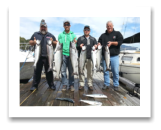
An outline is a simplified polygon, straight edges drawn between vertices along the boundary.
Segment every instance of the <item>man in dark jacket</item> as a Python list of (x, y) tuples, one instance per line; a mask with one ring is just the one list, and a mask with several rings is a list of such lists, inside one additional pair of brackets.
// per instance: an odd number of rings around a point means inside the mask
[[(80, 57), (80, 51), (81, 53), (82, 46), (85, 46), (83, 45), (87, 46), (87, 54), (86, 59), (87, 57), (86, 61), (86, 65), (83, 67), (86, 67), (87, 71), (87, 77), (88, 85), (90, 90), (93, 90), (93, 83), (92, 85), (93, 77), (92, 67), (91, 52), (92, 48), (94, 45), (96, 49), (97, 47), (97, 42), (95, 38), (89, 35), (90, 33), (90, 26), (86, 25), (84, 28), (84, 35), (78, 38), (77, 43), (78, 54)], [(85, 80), (84, 76), (83, 75), (79, 75), (79, 84), (80, 82), (79, 90), (82, 90), (84, 88)]]
[(110, 85), (109, 71), (106, 71), (106, 63), (104, 58), (105, 58), (104, 56), (105, 46), (108, 45), (110, 52), (110, 60), (111, 70), (113, 74), (113, 80), (114, 90), (117, 91), (119, 90), (118, 85), (119, 87), (119, 59), (120, 47), (123, 41), (123, 37), (121, 33), (118, 31), (116, 31), (114, 30), (112, 21), (108, 21), (106, 25), (107, 30), (105, 31), (107, 32), (103, 33), (99, 38), (98, 43), (99, 46), (101, 44), (103, 47), (102, 56), (103, 54), (102, 59), (103, 64), (104, 78), (104, 87), (101, 89), (107, 89)]
[(47, 72), (48, 68), (49, 68), (49, 64), (47, 54), (47, 41), (50, 40), (51, 40), (54, 47), (57, 43), (56, 38), (52, 34), (47, 31), (47, 23), (46, 25), (45, 20), (42, 19), (40, 25), (40, 31), (34, 33), (31, 38), (29, 42), (29, 43), (31, 46), (35, 46), (36, 44), (36, 40), (40, 40), (41, 41), (40, 45), (41, 43), (41, 52), (39, 60), (37, 63), (36, 68), (34, 70), (33, 83), (31, 88), (29, 89), (32, 91), (36, 89), (38, 89), (38, 85), (40, 81), (41, 77), (41, 74), (43, 66), (44, 66), (45, 70), (46, 77), (48, 84), (50, 88), (50, 89), (55, 90), (55, 87), (53, 81), (53, 72), (51, 71)]

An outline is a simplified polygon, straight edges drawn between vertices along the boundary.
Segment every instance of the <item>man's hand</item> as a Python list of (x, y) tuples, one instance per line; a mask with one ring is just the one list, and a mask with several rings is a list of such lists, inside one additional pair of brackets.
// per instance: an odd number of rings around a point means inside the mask
[(52, 37), (51, 36), (50, 39), (52, 43), (53, 41)]
[(34, 43), (33, 41), (34, 45), (38, 44), (36, 42), (36, 38), (34, 36)]
[(78, 42), (75, 40), (77, 38), (75, 37), (73, 41), (76, 43)]
[(97, 46), (101, 45), (101, 43), (98, 43)]
[(55, 44), (55, 45), (59, 42), (57, 40), (52, 42)]
[(107, 45), (109, 48), (112, 44), (112, 42), (110, 40)]
[(83, 43), (80, 45), (81, 49), (84, 44)]
[(96, 50), (98, 46), (96, 45), (94, 45), (94, 46)]

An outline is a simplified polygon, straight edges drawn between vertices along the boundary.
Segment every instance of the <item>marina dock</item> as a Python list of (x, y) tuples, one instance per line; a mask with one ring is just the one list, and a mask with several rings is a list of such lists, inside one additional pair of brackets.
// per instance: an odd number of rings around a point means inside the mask
[[(112, 83), (112, 78), (109, 80), (111, 81), (110, 88), (106, 90), (102, 90), (102, 89), (104, 82), (103, 72), (98, 72), (93, 75), (93, 86), (94, 90), (92, 91), (88, 90), (88, 86), (86, 81), (85, 84), (84, 90), (79, 90), (79, 80), (75, 75), (75, 80), (74, 84), (75, 90), (74, 92), (71, 92), (69, 88), (65, 91), (61, 91), (62, 87), (61, 81), (54, 81), (55, 87), (56, 85), (56, 90), (54, 91), (50, 89), (47, 83), (45, 76), (42, 76), (40, 83), (38, 87), (38, 90), (33, 91), (30, 91), (30, 89), (32, 85), (32, 81), (26, 84), (20, 84), (20, 106), (88, 106), (88, 104), (83, 103), (79, 101), (80, 99), (87, 100), (92, 100), (102, 102), (102, 106), (140, 106), (140, 98), (138, 97), (133, 96), (129, 95), (127, 90), (124, 89), (124, 86), (121, 82), (119, 87), (120, 87), (119, 91), (114, 91)], [(105, 99), (94, 98), (83, 96), (83, 94), (103, 94), (107, 96), (109, 98)], [(55, 98), (70, 98), (74, 100), (75, 102), (74, 104), (66, 101), (55, 100)], [(85, 72), (85, 76), (86, 78), (86, 74)]]

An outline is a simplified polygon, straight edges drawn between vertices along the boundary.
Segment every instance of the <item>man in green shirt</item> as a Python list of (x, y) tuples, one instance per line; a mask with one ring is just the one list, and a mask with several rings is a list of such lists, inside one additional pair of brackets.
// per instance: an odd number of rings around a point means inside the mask
[[(76, 39), (76, 35), (71, 31), (70, 30), (71, 24), (70, 26), (70, 21), (65, 21), (63, 22), (64, 28), (65, 30), (61, 33), (59, 34), (58, 39), (59, 43), (62, 43), (63, 45), (63, 61), (61, 69), (62, 81), (63, 86), (62, 90), (65, 91), (67, 88), (68, 83), (69, 85), (69, 89), (70, 87), (71, 91), (74, 91), (74, 76), (72, 76), (73, 70), (72, 65), (70, 59), (70, 42), (74, 40), (75, 44), (77, 42)], [(66, 68), (68, 68), (69, 76), (69, 83), (67, 79)]]

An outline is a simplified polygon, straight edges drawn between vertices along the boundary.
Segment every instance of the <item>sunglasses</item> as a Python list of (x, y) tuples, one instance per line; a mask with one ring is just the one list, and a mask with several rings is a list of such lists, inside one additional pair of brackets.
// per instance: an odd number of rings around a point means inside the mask
[(42, 25), (45, 25), (45, 22), (41, 22)]
[(84, 29), (84, 31), (90, 31), (90, 29)]
[(70, 24), (64, 24), (64, 26), (70, 26)]

